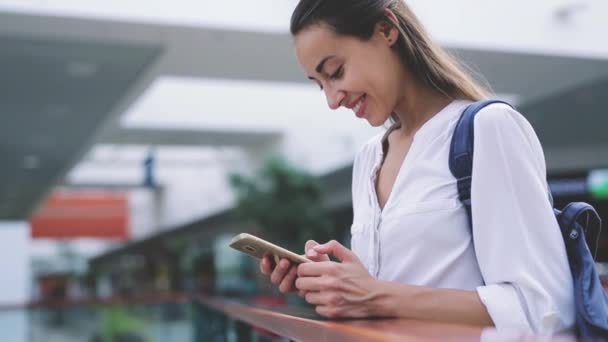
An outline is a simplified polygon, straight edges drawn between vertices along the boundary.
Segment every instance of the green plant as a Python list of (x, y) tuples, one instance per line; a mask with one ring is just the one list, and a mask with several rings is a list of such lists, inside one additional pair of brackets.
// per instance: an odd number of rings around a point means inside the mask
[(237, 212), (242, 218), (253, 220), (263, 231), (278, 242), (295, 251), (302, 251), (306, 240), (313, 239), (322, 242), (333, 236), (333, 227), (327, 213), (322, 204), (322, 193), (319, 181), (316, 177), (302, 170), (297, 169), (287, 163), (284, 159), (276, 157), (268, 160), (258, 173), (252, 176), (248, 176), (237, 174), (230, 174), (230, 182), (237, 193)]
[(127, 308), (122, 306), (114, 306), (102, 309), (101, 340), (105, 342), (109, 342), (121, 340), (121, 338), (131, 341), (144, 341), (149, 340), (142, 334), (148, 330), (145, 321), (136, 317), (128, 312)]

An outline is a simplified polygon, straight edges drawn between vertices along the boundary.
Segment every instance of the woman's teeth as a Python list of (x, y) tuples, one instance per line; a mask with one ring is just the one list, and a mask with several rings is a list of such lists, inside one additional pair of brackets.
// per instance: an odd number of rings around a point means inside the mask
[(363, 98), (361, 98), (353, 108), (354, 112), (357, 113), (359, 112), (359, 110), (361, 107), (363, 100)]

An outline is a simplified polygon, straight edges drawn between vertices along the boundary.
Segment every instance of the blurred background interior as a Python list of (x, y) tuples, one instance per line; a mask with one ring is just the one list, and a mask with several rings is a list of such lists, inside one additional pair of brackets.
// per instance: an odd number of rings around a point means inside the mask
[[(252, 232), (299, 251), (306, 239), (337, 239), (348, 245), (352, 217), (350, 185), (353, 156), (366, 140), (379, 132), (345, 110), (329, 111), (323, 95), (308, 81), (295, 61), (287, 25), (296, 0), (168, 1), (142, 1), (0, 0), (0, 293), (0, 329), (10, 341), (189, 341), (208, 336), (223, 336), (183, 298), (184, 294), (223, 295), (279, 306), (299, 299), (281, 295), (259, 274), (255, 260), (228, 249), (227, 242), (236, 232)], [(432, 35), (488, 80), (499, 97), (515, 104), (534, 126), (545, 149), (550, 185), (558, 207), (573, 200), (594, 204), (605, 221), (608, 217), (608, 116), (603, 102), (608, 94), (608, 3), (604, 0), (471, 1), (408, 0)], [(597, 267), (605, 275), (604, 262), (608, 261), (607, 234), (602, 234)], [(272, 335), (259, 331), (259, 339), (273, 339)]]

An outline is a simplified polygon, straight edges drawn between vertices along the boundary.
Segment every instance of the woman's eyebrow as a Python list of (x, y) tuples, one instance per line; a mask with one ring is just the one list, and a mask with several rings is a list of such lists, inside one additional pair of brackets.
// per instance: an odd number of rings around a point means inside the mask
[(322, 59), (319, 63), (315, 69), (317, 73), (322, 73), (323, 71), (324, 66), (326, 62), (330, 59), (335, 57), (333, 54)]

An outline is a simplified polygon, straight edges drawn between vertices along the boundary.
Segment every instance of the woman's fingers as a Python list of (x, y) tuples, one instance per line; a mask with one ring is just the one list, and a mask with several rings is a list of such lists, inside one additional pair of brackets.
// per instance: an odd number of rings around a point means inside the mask
[(303, 263), (298, 266), (298, 276), (303, 277), (318, 277), (324, 275), (328, 275), (337, 276), (340, 272), (341, 264), (336, 262), (328, 261), (321, 261), (319, 262)]
[(306, 301), (310, 304), (326, 306), (340, 306), (346, 303), (340, 294), (333, 292), (323, 291), (325, 292), (308, 292), (305, 297)]
[(288, 272), (285, 276), (281, 282), (279, 286), (279, 290), (283, 293), (285, 293), (290, 292), (295, 290), (295, 281), (297, 277), (297, 267), (293, 266), (291, 266)]
[(275, 265), (274, 266), (274, 261), (272, 261), (271, 256), (267, 255), (266, 255), (261, 259), (260, 264), (260, 269), (262, 273), (266, 275), (270, 275), (272, 272)]
[(312, 240), (308, 240), (305, 244), (305, 257), (313, 261), (318, 261), (317, 259), (322, 256), (318, 253), (312, 248), (315, 246), (319, 245), (316, 241)]
[(305, 245), (305, 256), (309, 259), (313, 261), (325, 261), (329, 260), (329, 256), (317, 252), (313, 247), (320, 245), (315, 241), (313, 240), (308, 240)]
[(318, 245), (313, 247), (315, 252), (321, 254), (330, 254), (336, 256), (340, 262), (350, 262), (359, 261), (356, 255), (350, 250), (335, 240), (332, 240), (322, 245)]
[(260, 269), (263, 274), (270, 275), (270, 280), (273, 284), (278, 286), (280, 291), (284, 293), (290, 292), (295, 290), (295, 281), (297, 277), (297, 269), (296, 265), (292, 265), (290, 261), (286, 259), (280, 259), (279, 263), (275, 265), (272, 255), (265, 255), (260, 262)]
[(300, 291), (308, 292), (311, 291), (318, 291), (327, 290), (331, 288), (331, 284), (327, 282), (326, 278), (320, 277), (298, 277), (295, 281), (295, 287)]
[(324, 300), (325, 296), (323, 293), (319, 292), (310, 291), (305, 294), (304, 300), (305, 299), (307, 303), (315, 305), (321, 305), (326, 304)]
[(286, 275), (290, 267), (291, 263), (286, 259), (281, 259), (272, 272), (270, 279), (273, 284), (278, 285), (282, 282), (283, 279)]

